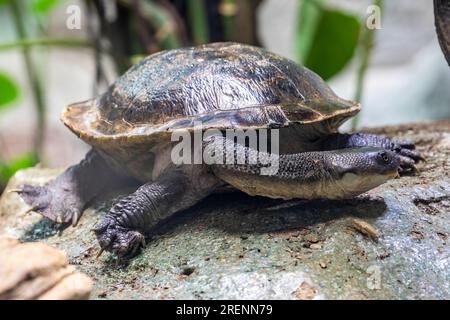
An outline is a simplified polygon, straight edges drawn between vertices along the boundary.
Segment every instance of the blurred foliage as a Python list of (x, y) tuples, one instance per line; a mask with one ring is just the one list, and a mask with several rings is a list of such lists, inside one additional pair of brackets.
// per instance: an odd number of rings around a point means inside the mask
[[(361, 102), (363, 94), (364, 82), (366, 75), (367, 70), (369, 66), (371, 55), (374, 46), (375, 36), (375, 31), (368, 28), (363, 28), (362, 33), (360, 39), (360, 43), (359, 47), (360, 55), (358, 70), (357, 75), (356, 86), (354, 100), (358, 102)], [(384, 0), (373, 0), (373, 4), (379, 8), (381, 13), (384, 7)], [(358, 122), (358, 116), (351, 119), (352, 130), (356, 129)]]
[(34, 0), (32, 4), (32, 8), (34, 12), (41, 14), (43, 14), (47, 13), (57, 5), (60, 4), (60, 0)]
[[(33, 153), (36, 158), (40, 158), (42, 153), (46, 123), (46, 110), (44, 86), (44, 82), (40, 75), (36, 64), (33, 58), (31, 50), (29, 47), (22, 47), (22, 54), (25, 66), (35, 105), (37, 120), (36, 132), (34, 133)], [(12, 15), (17, 37), (20, 40), (26, 39), (28, 36), (26, 27), (28, 22), (23, 18), (27, 16), (22, 13), (28, 9), (30, 4), (19, 0), (16, 0), (9, 3), (11, 15)]]
[(12, 78), (8, 75), (4, 73), (0, 73), (0, 110), (11, 105), (12, 102), (15, 101), (19, 94), (19, 88), (18, 86)]
[[(154, 53), (163, 50), (192, 45), (221, 41), (236, 41), (256, 45), (260, 45), (257, 35), (256, 24), (256, 17), (257, 9), (262, 0), (118, 0), (114, 1), (90, 0), (84, 0), (92, 15), (91, 23), (95, 20), (99, 20), (99, 28), (95, 28), (93, 22), (90, 31), (90, 35), (99, 57), (104, 53), (109, 53), (114, 61), (118, 74), (122, 73), (130, 67), (137, 57)], [(103, 78), (101, 65), (98, 70), (98, 79)]]
[[(0, 153), (0, 187), (7, 183), (6, 182), (17, 170), (34, 165), (38, 162), (41, 157), (46, 123), (46, 108), (45, 101), (44, 82), (41, 78), (29, 46), (21, 46), (22, 54), (35, 106), (37, 118), (37, 123), (34, 137), (33, 150), (6, 161)], [(38, 25), (42, 25), (42, 16), (60, 1), (40, 0), (36, 0), (27, 2), (20, 0), (10, 0), (1, 2), (9, 12), (12, 18), (16, 34), (17, 40), (25, 42), (30, 36), (30, 26)], [(12, 79), (2, 73), (0, 77), (0, 92), (5, 92), (0, 95), (0, 107), (8, 105), (16, 100), (19, 90)], [(33, 30), (32, 34), (34, 35), (41, 30)]]
[[(15, 158), (6, 161), (2, 158), (0, 153), (0, 192), (6, 183), (14, 174), (18, 170), (32, 166), (33, 166), (39, 161), (35, 153), (27, 153)], [(11, 77), (3, 73), (0, 73), (0, 111), (5, 108), (11, 106), (11, 103), (17, 99), (19, 95), (19, 87)]]
[(27, 153), (15, 158), (11, 159), (6, 162), (0, 162), (0, 181), (4, 183), (10, 179), (14, 174), (18, 170), (34, 166), (39, 162), (39, 160), (34, 153)]
[[(5, 182), (17, 169), (32, 165), (40, 161), (45, 125), (45, 98), (44, 81), (41, 77), (33, 52), (34, 47), (57, 46), (71, 48), (90, 47), (94, 50), (96, 63), (94, 94), (100, 93), (100, 87), (110, 85), (111, 79), (107, 79), (102, 61), (104, 56), (109, 56), (113, 62), (118, 75), (124, 73), (130, 66), (149, 54), (162, 50), (219, 41), (233, 41), (261, 46), (257, 28), (257, 15), (258, 9), (263, 0), (81, 0), (85, 7), (87, 16), (83, 23), (87, 23), (88, 41), (77, 38), (48, 38), (47, 33), (49, 18), (54, 9), (69, 2), (63, 0), (0, 0), (0, 10), (7, 10), (13, 22), (17, 37), (14, 41), (0, 43), (0, 51), (21, 48), (37, 114), (37, 124), (33, 151), (7, 161), (0, 156), (0, 184)], [(363, 80), (373, 44), (373, 32), (361, 27), (361, 17), (330, 7), (327, 0), (298, 0), (298, 10), (295, 43), (297, 61), (316, 72), (326, 80), (340, 73), (359, 51), (361, 57), (357, 87), (357, 97), (361, 97)], [(11, 106), (17, 99), (20, 89), (12, 78), (4, 73), (0, 73), (0, 109)], [(375, 4), (382, 4), (382, 0), (374, 0)]]
[(204, 0), (187, 0), (188, 14), (188, 21), (191, 27), (191, 31), (194, 44), (200, 44), (209, 42), (209, 33), (205, 2)]
[(326, 80), (331, 78), (345, 68), (354, 55), (357, 47), (361, 26), (359, 17), (334, 9), (330, 9), (324, 6), (324, 0), (304, 0), (300, 7), (298, 29), (296, 35), (297, 55), (300, 62), (304, 65), (317, 73)]

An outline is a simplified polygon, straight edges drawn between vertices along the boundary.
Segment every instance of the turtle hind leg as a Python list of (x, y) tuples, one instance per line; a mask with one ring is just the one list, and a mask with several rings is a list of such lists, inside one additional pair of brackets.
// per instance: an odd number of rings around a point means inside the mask
[(321, 150), (333, 150), (346, 148), (365, 147), (371, 146), (374, 147), (379, 147), (393, 151), (397, 154), (400, 162), (400, 167), (399, 172), (404, 173), (410, 171), (416, 171), (415, 164), (424, 159), (420, 153), (416, 151), (414, 142), (407, 140), (399, 140), (386, 138), (378, 135), (361, 133), (345, 134), (337, 133), (328, 136), (321, 141)]
[(69, 224), (76, 225), (81, 216), (84, 205), (106, 187), (116, 184), (120, 179), (107, 165), (101, 157), (96, 151), (91, 150), (79, 164), (70, 167), (55, 179), (43, 186), (23, 185), (17, 191), (25, 202), (30, 206), (30, 211), (35, 211), (56, 222), (62, 224)]

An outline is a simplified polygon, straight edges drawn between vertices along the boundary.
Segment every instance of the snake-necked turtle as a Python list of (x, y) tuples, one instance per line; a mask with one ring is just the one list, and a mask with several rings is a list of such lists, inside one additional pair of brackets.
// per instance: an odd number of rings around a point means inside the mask
[[(396, 176), (399, 171), (411, 170), (421, 157), (410, 141), (396, 141), (369, 134), (340, 134), (337, 127), (361, 110), (359, 104), (339, 98), (318, 75), (294, 62), (260, 48), (234, 43), (215, 43), (202, 46), (165, 51), (147, 57), (124, 74), (101, 96), (88, 101), (68, 106), (61, 115), (64, 124), (93, 148), (82, 162), (69, 168), (52, 182), (44, 186), (23, 185), (19, 192), (28, 205), (43, 215), (60, 223), (77, 222), (86, 203), (105, 188), (119, 183), (118, 177), (133, 177), (143, 184), (136, 191), (115, 204), (94, 230), (102, 249), (124, 256), (133, 256), (144, 242), (144, 235), (162, 220), (181, 210), (190, 207), (211, 193), (228, 185), (250, 194), (286, 199), (297, 198), (311, 199), (324, 198), (335, 199), (353, 197), (375, 187)], [(181, 164), (173, 160), (173, 148), (181, 142), (173, 138), (174, 134), (193, 132), (199, 122), (203, 130), (218, 129), (196, 147), (194, 140), (192, 153), (201, 151), (215, 157), (215, 152), (231, 151), (231, 159), (224, 162)], [(227, 129), (266, 130), (272, 146), (275, 130), (279, 130), (279, 156), (275, 156), (276, 170), (263, 174), (269, 154), (259, 146), (253, 147), (230, 140), (223, 134)]]

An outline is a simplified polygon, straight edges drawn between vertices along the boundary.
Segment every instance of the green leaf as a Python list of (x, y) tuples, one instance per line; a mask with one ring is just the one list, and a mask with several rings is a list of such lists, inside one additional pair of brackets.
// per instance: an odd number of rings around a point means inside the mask
[(12, 102), (18, 97), (19, 93), (19, 89), (17, 85), (14, 80), (10, 78), (7, 74), (1, 73), (0, 74), (0, 110), (5, 107)]
[(33, 5), (32, 7), (34, 12), (41, 14), (44, 14), (48, 12), (53, 8), (60, 3), (60, 0), (34, 0)]
[(298, 51), (299, 60), (307, 67), (319, 74), (323, 79), (327, 80), (341, 71), (353, 57), (356, 50), (361, 29), (361, 25), (358, 17), (341, 11), (316, 6), (313, 14), (315, 21), (306, 23), (308, 29), (301, 32), (307, 34), (306, 39), (298, 40)]
[(130, 56), (131, 63), (132, 65), (137, 64), (146, 57), (148, 56), (144, 54), (135, 54)]
[(0, 7), (6, 4), (8, 4), (6, 3), (12, 0), (10, 0), (0, 0)]
[(296, 36), (296, 44), (297, 56), (300, 63), (304, 64), (309, 52), (311, 49), (316, 31), (321, 15), (323, 9), (322, 5), (326, 0), (303, 0), (299, 7), (298, 18), (298, 22)]
[(18, 170), (34, 166), (38, 163), (38, 157), (34, 154), (28, 153), (24, 154), (5, 163), (0, 164), (0, 179), (5, 182), (7, 182)]

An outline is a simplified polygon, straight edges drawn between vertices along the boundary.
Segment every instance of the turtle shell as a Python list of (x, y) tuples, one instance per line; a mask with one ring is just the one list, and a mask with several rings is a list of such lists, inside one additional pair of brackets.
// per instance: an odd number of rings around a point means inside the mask
[(326, 134), (336, 130), (340, 124), (360, 110), (359, 104), (339, 98), (318, 75), (290, 60), (257, 47), (234, 43), (214, 43), (201, 46), (164, 51), (149, 56), (131, 68), (122, 76), (101, 96), (84, 102), (70, 105), (63, 111), (62, 120), (71, 130), (86, 142), (113, 155), (122, 154), (121, 160), (127, 160), (132, 152), (137, 158), (144, 145), (146, 149), (164, 141), (170, 141), (170, 134), (176, 130), (193, 129), (201, 123), (202, 128), (233, 129), (288, 127), (295, 125), (309, 130), (321, 128), (313, 131), (319, 134)]

